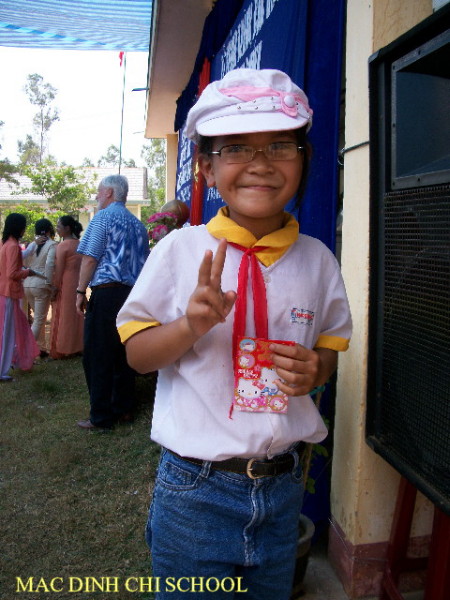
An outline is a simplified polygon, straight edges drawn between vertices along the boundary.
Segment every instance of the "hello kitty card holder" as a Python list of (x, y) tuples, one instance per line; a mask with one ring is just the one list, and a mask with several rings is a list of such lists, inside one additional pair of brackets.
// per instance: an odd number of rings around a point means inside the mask
[(234, 365), (235, 381), (233, 408), (237, 410), (249, 412), (269, 412), (281, 414), (286, 414), (288, 407), (288, 397), (285, 393), (281, 392), (275, 382), (279, 377), (270, 358), (269, 344), (276, 343), (294, 345), (294, 342), (262, 339), (258, 338), (243, 337), (238, 340), (238, 348)]

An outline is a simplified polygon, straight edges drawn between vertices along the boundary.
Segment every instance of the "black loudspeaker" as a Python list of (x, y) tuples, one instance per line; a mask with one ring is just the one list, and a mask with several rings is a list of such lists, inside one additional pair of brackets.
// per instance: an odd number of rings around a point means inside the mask
[(366, 432), (368, 444), (443, 511), (450, 515), (450, 10), (447, 6), (372, 57), (369, 63), (370, 88), (371, 166), (371, 240), (369, 358)]

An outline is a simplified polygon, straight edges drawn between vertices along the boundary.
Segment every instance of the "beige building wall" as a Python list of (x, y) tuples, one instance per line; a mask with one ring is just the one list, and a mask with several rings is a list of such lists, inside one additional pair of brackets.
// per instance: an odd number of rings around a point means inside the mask
[[(340, 356), (338, 376), (331, 498), (332, 526), (329, 538), (338, 546), (332, 551), (337, 557), (335, 565), (350, 597), (358, 597), (365, 588), (351, 580), (358, 578), (357, 547), (363, 547), (370, 561), (370, 544), (384, 549), (389, 538), (399, 479), (398, 473), (365, 444), (365, 433), (369, 298), (368, 294), (369, 272), (369, 146), (365, 145), (345, 154), (344, 185), (344, 212), (342, 239), (342, 270), (352, 310), (354, 332), (349, 351)], [(432, 0), (347, 0), (345, 148), (369, 141), (368, 59), (375, 51), (389, 43), (433, 13)], [(416, 506), (416, 512), (412, 535), (421, 536), (431, 533), (432, 505), (421, 495)]]
[(175, 198), (176, 182), (176, 168), (177, 164), (178, 142), (178, 134), (167, 134), (166, 151), (166, 200), (167, 202)]

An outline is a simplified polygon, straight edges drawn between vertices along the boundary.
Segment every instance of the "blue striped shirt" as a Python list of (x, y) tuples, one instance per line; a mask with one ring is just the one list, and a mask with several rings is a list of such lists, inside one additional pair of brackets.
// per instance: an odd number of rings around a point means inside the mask
[(133, 286), (145, 262), (149, 252), (148, 234), (145, 227), (126, 207), (123, 202), (114, 202), (104, 209), (99, 211), (90, 222), (78, 246), (78, 253), (96, 258), (98, 264), (90, 283), (90, 287), (106, 283), (117, 282)]

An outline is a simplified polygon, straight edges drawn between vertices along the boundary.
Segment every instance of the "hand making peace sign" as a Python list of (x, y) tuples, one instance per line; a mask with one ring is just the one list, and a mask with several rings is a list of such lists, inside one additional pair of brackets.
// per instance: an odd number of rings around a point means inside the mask
[(217, 324), (224, 321), (230, 312), (236, 300), (236, 291), (223, 292), (221, 288), (221, 279), (225, 261), (227, 244), (226, 239), (221, 239), (214, 257), (211, 250), (207, 250), (201, 263), (199, 269), (197, 285), (189, 300), (186, 312), (186, 317), (190, 328), (195, 336), (201, 337)]

